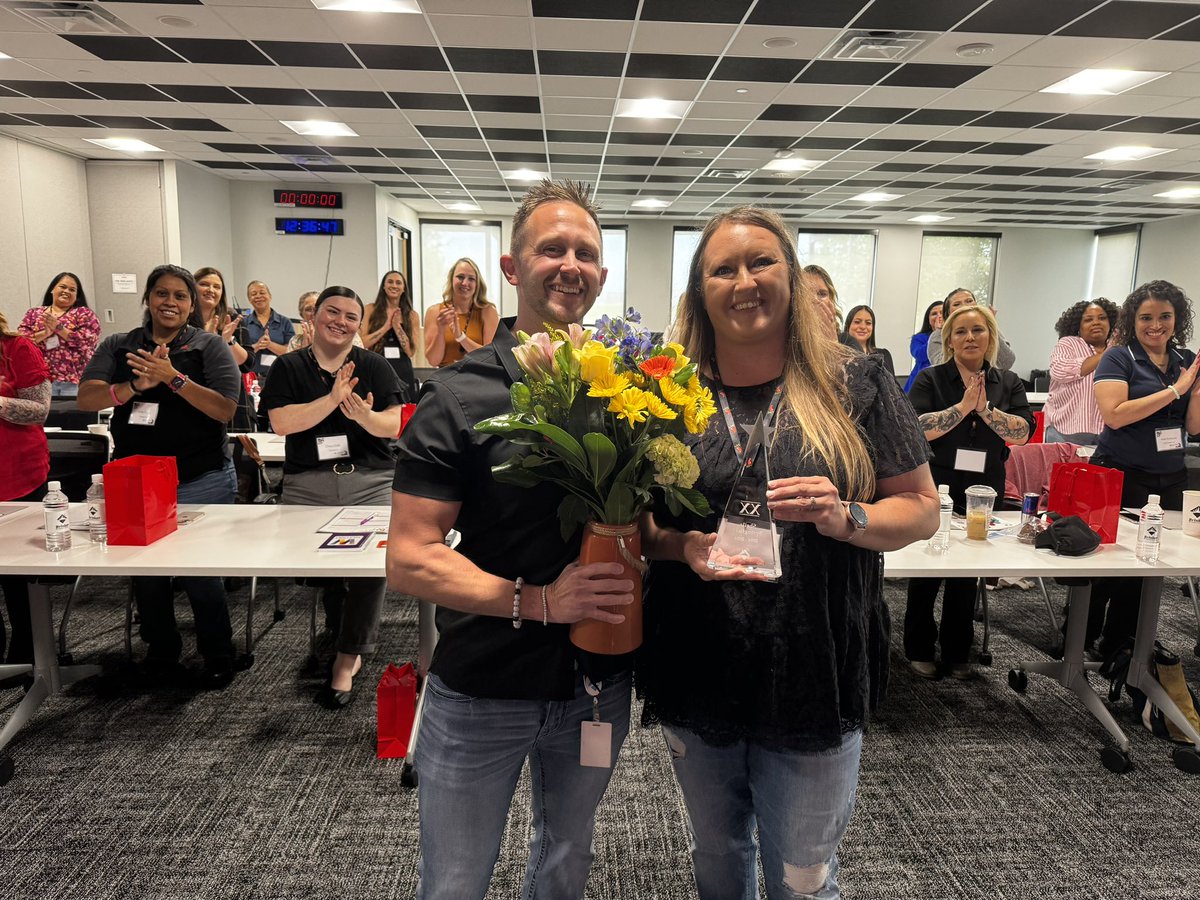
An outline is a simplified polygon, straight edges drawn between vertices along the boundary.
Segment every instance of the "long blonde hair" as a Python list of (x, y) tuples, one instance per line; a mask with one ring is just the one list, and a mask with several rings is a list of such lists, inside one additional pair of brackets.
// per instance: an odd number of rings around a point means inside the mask
[(11, 331), (6, 318), (2, 311), (0, 313), (0, 337), (12, 337), (16, 335), (16, 333)]
[(472, 259), (464, 257), (455, 261), (449, 269), (442, 295), (443, 302), (447, 304), (452, 303), (454, 274), (459, 264), (466, 263), (474, 270), (477, 282), (475, 294), (473, 295), (471, 305), (473, 309), (481, 309), (491, 305), (487, 297), (487, 287), (479, 267)]
[(951, 339), (954, 323), (958, 318), (968, 313), (979, 313), (983, 318), (989, 334), (989, 341), (985, 356), (986, 361), (991, 365), (995, 365), (999, 347), (999, 332), (998, 325), (993, 313), (988, 307), (977, 304), (958, 307), (945, 321), (941, 330), (946, 361), (953, 360), (954, 354)]
[(873, 463), (863, 438), (847, 411), (850, 404), (844, 369), (854, 353), (826, 335), (807, 287), (786, 224), (772, 211), (744, 205), (714, 216), (705, 226), (691, 263), (687, 288), (680, 303), (672, 333), (685, 348), (687, 355), (704, 365), (715, 357), (715, 335), (704, 305), (704, 252), (715, 231), (726, 225), (740, 224), (764, 228), (776, 236), (787, 264), (791, 291), (783, 377), (784, 427), (800, 428), (807, 452), (829, 470), (843, 497), (862, 500), (872, 499), (876, 490)]

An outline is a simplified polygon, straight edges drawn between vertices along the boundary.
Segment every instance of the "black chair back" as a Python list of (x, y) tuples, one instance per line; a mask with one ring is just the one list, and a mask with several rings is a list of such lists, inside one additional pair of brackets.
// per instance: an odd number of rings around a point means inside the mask
[(46, 436), (49, 445), (50, 467), (48, 480), (60, 482), (63, 491), (69, 500), (77, 502), (84, 500), (87, 491), (91, 484), (91, 476), (102, 472), (103, 467), (109, 460), (109, 440), (106, 435), (83, 432), (48, 432)]

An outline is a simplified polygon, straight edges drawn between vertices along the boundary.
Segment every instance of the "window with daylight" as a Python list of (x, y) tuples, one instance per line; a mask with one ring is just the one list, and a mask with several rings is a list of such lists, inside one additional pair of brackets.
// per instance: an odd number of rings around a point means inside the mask
[(669, 302), (668, 325), (673, 323), (678, 305), (678, 298), (686, 290), (691, 262), (701, 236), (701, 229), (689, 227), (675, 227), (673, 233), (671, 288)]
[(602, 316), (618, 317), (624, 314), (626, 307), (627, 233), (627, 228), (623, 226), (607, 226), (601, 228), (603, 248), (602, 263), (609, 271), (602, 291), (586, 318), (584, 324), (591, 325)]
[(921, 319), (928, 305), (934, 301), (944, 299), (948, 293), (956, 288), (970, 289), (979, 303), (991, 306), (999, 239), (999, 234), (923, 234), (917, 297), (914, 310), (914, 323), (917, 331), (921, 326)]
[(1136, 275), (1141, 225), (1101, 230), (1096, 232), (1093, 265), (1091, 275), (1091, 285), (1087, 293), (1088, 298), (1105, 297), (1120, 305), (1133, 289)]
[(872, 305), (875, 263), (876, 237), (875, 232), (858, 232), (827, 230), (808, 230), (797, 233), (797, 259), (803, 267), (815, 263), (828, 272), (836, 288), (841, 314), (859, 304)]
[(486, 286), (488, 299), (497, 305), (501, 316), (513, 314), (505, 311), (501, 305), (502, 276), (499, 261), (501, 254), (501, 225), (497, 222), (485, 222), (475, 225), (464, 222), (425, 220), (420, 225), (421, 273), (422, 279), (420, 295), (414, 299), (414, 305), (421, 311), (423, 322), (424, 311), (442, 301), (442, 295), (451, 266), (460, 258), (467, 257), (476, 263)]

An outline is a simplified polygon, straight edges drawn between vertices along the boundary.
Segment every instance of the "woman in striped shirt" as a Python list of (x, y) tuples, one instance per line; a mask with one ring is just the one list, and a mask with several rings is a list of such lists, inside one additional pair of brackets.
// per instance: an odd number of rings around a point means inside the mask
[(1045, 443), (1064, 442), (1094, 446), (1104, 425), (1093, 391), (1093, 373), (1108, 347), (1118, 313), (1116, 305), (1103, 297), (1076, 303), (1061, 315), (1055, 327), (1060, 337), (1050, 357), (1050, 387), (1045, 406)]

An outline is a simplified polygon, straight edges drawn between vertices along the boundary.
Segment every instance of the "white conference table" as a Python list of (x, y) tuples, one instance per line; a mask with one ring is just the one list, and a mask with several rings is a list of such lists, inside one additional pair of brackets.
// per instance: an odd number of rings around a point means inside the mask
[(1044, 406), (1048, 397), (1048, 392), (1037, 392), (1031, 391), (1026, 393), (1026, 397), (1029, 404), (1034, 407), (1040, 408)]
[[(1063, 660), (1021, 662), (1008, 678), (1015, 691), (1024, 692), (1029, 672), (1048, 675), (1075, 693), (1117, 742), (1117, 748), (1107, 747), (1100, 753), (1105, 766), (1117, 772), (1130, 768), (1130, 742), (1086, 677), (1086, 671), (1098, 669), (1099, 664), (1083, 660), (1091, 578), (1136, 576), (1144, 579), (1133, 653), (1126, 683), (1141, 690), (1188, 735), (1194, 747), (1176, 746), (1172, 756), (1177, 767), (1192, 773), (1200, 773), (1200, 738), (1149, 670), (1156, 635), (1164, 576), (1200, 576), (1200, 538), (1185, 536), (1180, 530), (1163, 530), (1159, 561), (1154, 566), (1135, 559), (1137, 525), (1122, 518), (1116, 544), (1105, 544), (1083, 557), (1057, 556), (1051, 551), (1018, 542), (1015, 529), (1009, 534), (994, 534), (986, 541), (966, 540), (965, 531), (952, 531), (948, 552), (935, 554), (923, 541), (884, 555), (885, 575), (892, 577), (1030, 577), (1078, 579), (1080, 583), (1068, 583), (1069, 615)], [(1019, 513), (1000, 513), (1000, 519), (1019, 519)]]
[[(146, 547), (93, 545), (85, 532), (72, 532), (73, 546), (64, 552), (45, 551), (41, 504), (5, 504), (1, 509), (21, 508), (0, 518), (0, 574), (36, 576), (93, 576), (182, 575), (233, 577), (381, 577), (384, 573), (384, 551), (377, 546), (387, 536), (378, 534), (365, 549), (353, 551), (317, 550), (325, 535), (316, 532), (343, 507), (260, 505), (179, 505), (179, 512), (203, 512), (203, 516)], [(29, 592), (35, 661), (33, 665), (0, 665), (0, 678), (33, 672), (34, 683), (0, 731), (0, 752), (5, 748), (46, 699), (66, 685), (101, 672), (99, 665), (59, 666), (48, 584), (30, 583)], [(12, 763), (0, 758), (0, 785), (12, 775)]]

